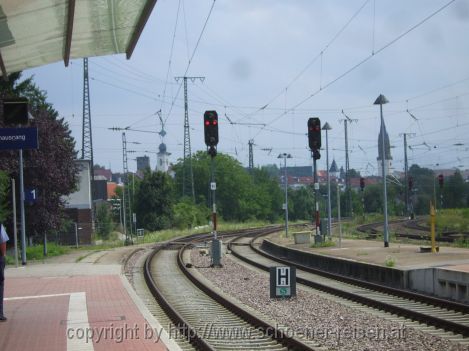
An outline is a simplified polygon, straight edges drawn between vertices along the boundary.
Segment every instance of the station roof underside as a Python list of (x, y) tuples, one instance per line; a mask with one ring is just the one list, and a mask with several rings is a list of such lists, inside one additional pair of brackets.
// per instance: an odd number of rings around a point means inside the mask
[(4, 78), (11, 73), (63, 60), (66, 67), (70, 59), (124, 53), (130, 58), (142, 31), (155, 5), (157, 0), (1, 0), (0, 5), (0, 62), (1, 74)]

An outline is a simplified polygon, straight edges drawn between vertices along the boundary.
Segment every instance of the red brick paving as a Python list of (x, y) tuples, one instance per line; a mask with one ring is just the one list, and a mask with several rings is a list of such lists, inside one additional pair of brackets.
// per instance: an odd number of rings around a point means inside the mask
[[(82, 292), (86, 293), (88, 320), (90, 327), (96, 330), (107, 330), (108, 334), (107, 338), (102, 337), (99, 341), (97, 336), (93, 337), (94, 350), (167, 350), (163, 344), (153, 339), (145, 339), (145, 331), (146, 322), (125, 289), (118, 275), (107, 275), (105, 276), (86, 276), (43, 278), (8, 278), (5, 283), (5, 298), (13, 297)], [(69, 296), (57, 296), (53, 297), (5, 301), (4, 308), (8, 321), (0, 324), (0, 350), (15, 351), (23, 351), (28, 350), (43, 351), (67, 350), (67, 318), (69, 306)], [(128, 329), (127, 336), (122, 338), (122, 330)]]

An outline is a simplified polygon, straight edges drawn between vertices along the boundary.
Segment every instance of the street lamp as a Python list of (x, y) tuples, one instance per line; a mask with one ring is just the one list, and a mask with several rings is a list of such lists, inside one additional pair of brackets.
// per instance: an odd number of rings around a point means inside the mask
[(385, 131), (383, 115), (383, 109), (382, 105), (389, 102), (384, 95), (380, 94), (373, 104), (380, 105), (381, 126), (382, 146), (381, 144), (382, 150), (382, 174), (383, 182), (384, 204), (384, 247), (389, 247), (388, 219), (387, 206), (387, 191), (386, 176), (385, 159), (386, 155), (385, 151)]
[(285, 201), (284, 205), (285, 213), (285, 232), (287, 238), (288, 236), (288, 189), (287, 191), (288, 184), (287, 173), (286, 162), (287, 158), (292, 158), (291, 154), (283, 153), (278, 155), (279, 159), (283, 158), (284, 160), (284, 174), (285, 194)]
[(327, 193), (328, 205), (327, 210), (328, 216), (328, 220), (327, 231), (330, 238), (331, 234), (331, 198), (330, 177), (329, 168), (328, 147), (328, 131), (332, 129), (330, 125), (326, 122), (322, 128), (322, 130), (326, 130), (326, 163), (327, 179), (327, 183), (328, 195)]

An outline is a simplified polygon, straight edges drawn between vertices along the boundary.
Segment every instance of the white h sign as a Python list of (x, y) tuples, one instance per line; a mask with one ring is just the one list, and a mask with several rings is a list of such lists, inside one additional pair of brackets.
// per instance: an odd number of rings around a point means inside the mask
[(290, 267), (276, 267), (276, 283), (277, 287), (289, 287), (290, 285), (290, 275), (291, 277), (290, 271)]

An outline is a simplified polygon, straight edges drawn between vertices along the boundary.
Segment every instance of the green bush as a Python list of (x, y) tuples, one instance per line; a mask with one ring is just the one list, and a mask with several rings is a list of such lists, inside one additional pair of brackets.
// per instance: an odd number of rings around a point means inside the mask
[(202, 205), (198, 206), (189, 202), (180, 202), (173, 206), (173, 225), (180, 229), (189, 229), (201, 225), (208, 223), (209, 209)]
[[(436, 216), (436, 229), (438, 232), (449, 231), (465, 232), (469, 231), (469, 209), (449, 209), (439, 210)], [(430, 219), (428, 219), (428, 225), (430, 225)]]
[(104, 240), (108, 240), (110, 234), (113, 229), (114, 225), (113, 225), (111, 209), (107, 203), (104, 203), (97, 206), (96, 213), (96, 233)]
[(385, 265), (386, 267), (390, 267), (390, 268), (395, 266), (396, 260), (393, 256), (387, 256), (386, 260), (385, 261)]

